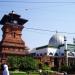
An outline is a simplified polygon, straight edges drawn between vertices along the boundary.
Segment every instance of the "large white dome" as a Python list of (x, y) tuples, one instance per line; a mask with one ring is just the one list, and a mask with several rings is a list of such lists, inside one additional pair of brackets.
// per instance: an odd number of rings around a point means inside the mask
[(49, 41), (49, 45), (54, 47), (58, 47), (60, 45), (64, 44), (64, 36), (62, 36), (57, 33), (51, 37)]

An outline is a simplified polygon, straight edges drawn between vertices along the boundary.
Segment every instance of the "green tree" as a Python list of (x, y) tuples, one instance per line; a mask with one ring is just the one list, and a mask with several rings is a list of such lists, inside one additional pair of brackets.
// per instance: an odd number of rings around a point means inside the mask
[(17, 56), (12, 56), (8, 57), (8, 60), (7, 60), (11, 70), (14, 70), (18, 68), (18, 60)]
[(33, 57), (27, 56), (20, 61), (20, 66), (18, 67), (22, 70), (33, 70), (37, 69), (37, 63), (38, 65), (37, 61), (37, 59), (36, 61)]
[(24, 70), (22, 71), (27, 70), (33, 70), (37, 69), (38, 61), (33, 58), (34, 57), (28, 56), (23, 57), (17, 56), (11, 56), (9, 57), (8, 58), (8, 62), (12, 70), (19, 69), (20, 70)]

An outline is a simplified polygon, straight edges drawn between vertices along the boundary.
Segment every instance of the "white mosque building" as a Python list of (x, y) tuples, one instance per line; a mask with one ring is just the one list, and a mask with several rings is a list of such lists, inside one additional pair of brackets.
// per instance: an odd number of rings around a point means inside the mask
[(56, 67), (63, 65), (64, 64), (68, 65), (72, 65), (75, 64), (75, 43), (71, 44), (68, 44), (66, 39), (67, 38), (61, 35), (58, 34), (60, 33), (56, 33), (50, 38), (49, 43), (49, 44), (44, 46), (38, 47), (31, 50), (30, 53), (31, 54), (37, 59), (41, 62), (49, 65), (53, 67), (54, 66), (58, 66)]

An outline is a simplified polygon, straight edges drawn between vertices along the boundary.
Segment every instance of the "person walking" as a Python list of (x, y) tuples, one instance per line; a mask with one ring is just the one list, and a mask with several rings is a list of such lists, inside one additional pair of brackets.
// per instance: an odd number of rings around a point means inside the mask
[(3, 70), (2, 75), (9, 75), (8, 65), (4, 64), (3, 66)]

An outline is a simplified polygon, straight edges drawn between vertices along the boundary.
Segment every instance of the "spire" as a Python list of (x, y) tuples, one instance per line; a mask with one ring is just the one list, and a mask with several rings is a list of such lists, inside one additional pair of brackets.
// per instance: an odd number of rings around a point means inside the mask
[(58, 34), (58, 31), (56, 29), (56, 34)]
[(64, 59), (65, 57), (64, 65), (65, 63), (67, 67), (68, 65), (68, 61), (67, 50), (67, 39), (65, 35), (64, 37), (64, 43), (65, 47), (64, 52)]
[(75, 45), (75, 38), (73, 38), (73, 42)]
[(64, 38), (65, 50), (67, 50), (67, 39), (65, 35)]

